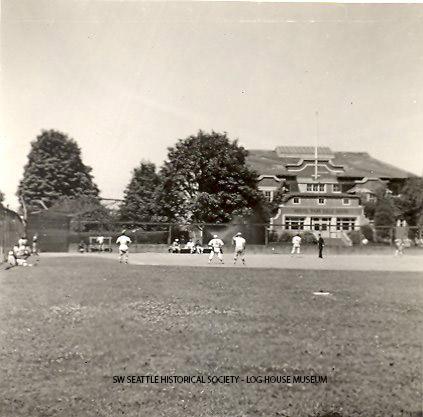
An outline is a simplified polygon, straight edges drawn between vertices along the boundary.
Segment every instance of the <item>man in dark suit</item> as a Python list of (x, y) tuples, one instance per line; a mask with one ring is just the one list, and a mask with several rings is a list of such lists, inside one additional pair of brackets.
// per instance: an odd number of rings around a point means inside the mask
[(323, 254), (324, 240), (319, 232), (318, 243), (317, 241), (318, 245), (319, 254), (318, 256), (319, 258), (323, 258)]

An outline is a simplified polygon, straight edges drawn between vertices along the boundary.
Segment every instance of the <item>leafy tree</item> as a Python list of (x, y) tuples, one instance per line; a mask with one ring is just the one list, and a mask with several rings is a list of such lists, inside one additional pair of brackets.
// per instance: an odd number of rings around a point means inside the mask
[(0, 190), (0, 207), (4, 201), (5, 197), (4, 193)]
[(378, 198), (375, 208), (374, 223), (377, 229), (377, 235), (382, 238), (385, 238), (389, 236), (389, 227), (395, 226), (395, 222), (397, 213), (395, 205), (392, 197), (388, 195)]
[[(81, 231), (88, 230), (93, 227), (93, 223), (97, 225), (93, 229), (103, 229), (108, 230), (110, 223), (115, 220), (113, 214), (105, 207), (101, 203), (97, 197), (88, 196), (70, 197), (64, 196), (55, 201), (49, 210), (59, 213), (67, 214), (72, 216), (72, 227), (74, 230)], [(84, 222), (81, 227), (80, 222)]]
[(157, 221), (159, 212), (157, 203), (158, 195), (158, 189), (160, 182), (160, 177), (156, 172), (156, 168), (154, 164), (150, 162), (141, 162), (139, 167), (135, 168), (133, 171), (132, 177), (124, 193), (124, 200), (120, 209), (120, 218), (125, 221), (128, 220), (144, 222), (151, 221)]
[(411, 226), (423, 225), (423, 177), (416, 177), (407, 179), (396, 202), (397, 202), (397, 206), (402, 216), (407, 222)]
[(266, 222), (268, 222), (270, 218), (274, 217), (277, 213), (280, 205), (283, 201), (285, 197), (289, 190), (284, 180), (279, 186), (274, 195), (272, 201), (270, 201), (266, 198), (263, 198), (258, 208), (257, 209), (259, 220)]
[(70, 197), (87, 196), (97, 197), (99, 192), (91, 174), (91, 168), (83, 164), (81, 157), (81, 151), (76, 142), (63, 133), (53, 130), (44, 131), (32, 142), (27, 164), (25, 165), (23, 178), (20, 182), (17, 194), (21, 200), (29, 207), (40, 207), (39, 201), (49, 208), (55, 201), (64, 196)]
[(259, 207), (262, 197), (257, 188), (257, 174), (246, 166), (247, 151), (235, 141), (231, 141), (225, 133), (219, 133), (215, 132), (207, 133), (200, 130), (197, 134), (178, 141), (175, 147), (169, 148), (168, 158), (160, 172), (163, 181), (160, 201), (164, 214), (168, 219), (183, 222), (229, 222), (235, 215), (250, 216)]

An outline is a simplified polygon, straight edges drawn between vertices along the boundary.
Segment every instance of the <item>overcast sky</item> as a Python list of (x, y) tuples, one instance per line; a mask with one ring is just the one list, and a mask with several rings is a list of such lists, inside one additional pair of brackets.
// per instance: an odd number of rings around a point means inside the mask
[(366, 151), (375, 157), (421, 175), (423, 168), (423, 5), (374, 4), (370, 5), (254, 3), (236, 2), (167, 3), (130, 1), (37, 1), (3, 0), (1, 15), (1, 59), (0, 190), (4, 191), (11, 207), (16, 207), (15, 194), (32, 141), (44, 129), (58, 129), (78, 141), (82, 150), (84, 162), (93, 167), (93, 174), (103, 197), (120, 198), (134, 168), (144, 158), (159, 164), (165, 159), (168, 146), (200, 129), (226, 132), (247, 148), (273, 149), (278, 145), (314, 145), (317, 134), (315, 111), (319, 111), (318, 137), (320, 146), (329, 146), (335, 151)]

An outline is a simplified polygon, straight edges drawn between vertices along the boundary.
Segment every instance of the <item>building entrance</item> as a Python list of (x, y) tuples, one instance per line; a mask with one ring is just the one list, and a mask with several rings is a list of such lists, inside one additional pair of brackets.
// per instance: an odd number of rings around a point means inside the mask
[(311, 228), (313, 231), (320, 232), (323, 238), (324, 237), (330, 237), (330, 230), (331, 218), (329, 217), (314, 217), (312, 218), (311, 219)]

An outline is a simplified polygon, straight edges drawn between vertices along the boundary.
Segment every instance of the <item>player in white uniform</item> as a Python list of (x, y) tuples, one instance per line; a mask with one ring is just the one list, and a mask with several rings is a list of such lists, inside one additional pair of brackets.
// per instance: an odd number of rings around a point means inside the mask
[(129, 244), (133, 242), (131, 240), (126, 234), (126, 230), (124, 230), (121, 235), (117, 238), (116, 242), (119, 246), (119, 260), (120, 264), (124, 258), (125, 263), (128, 263)]
[(298, 254), (300, 254), (301, 237), (298, 235), (300, 234), (296, 234), (292, 239), (292, 249), (291, 254), (292, 256), (295, 252)]
[(243, 265), (245, 265), (245, 253), (246, 241), (242, 236), (241, 232), (238, 232), (233, 238), (233, 245), (235, 246), (234, 259), (234, 264), (236, 264), (238, 257), (240, 255)]
[(216, 254), (221, 263), (223, 264), (223, 256), (222, 247), (224, 246), (224, 242), (220, 239), (219, 239), (217, 235), (214, 235), (212, 241), (211, 239), (207, 246), (211, 247), (211, 250), (208, 263), (209, 262), (210, 264), (212, 260), (215, 254)]

